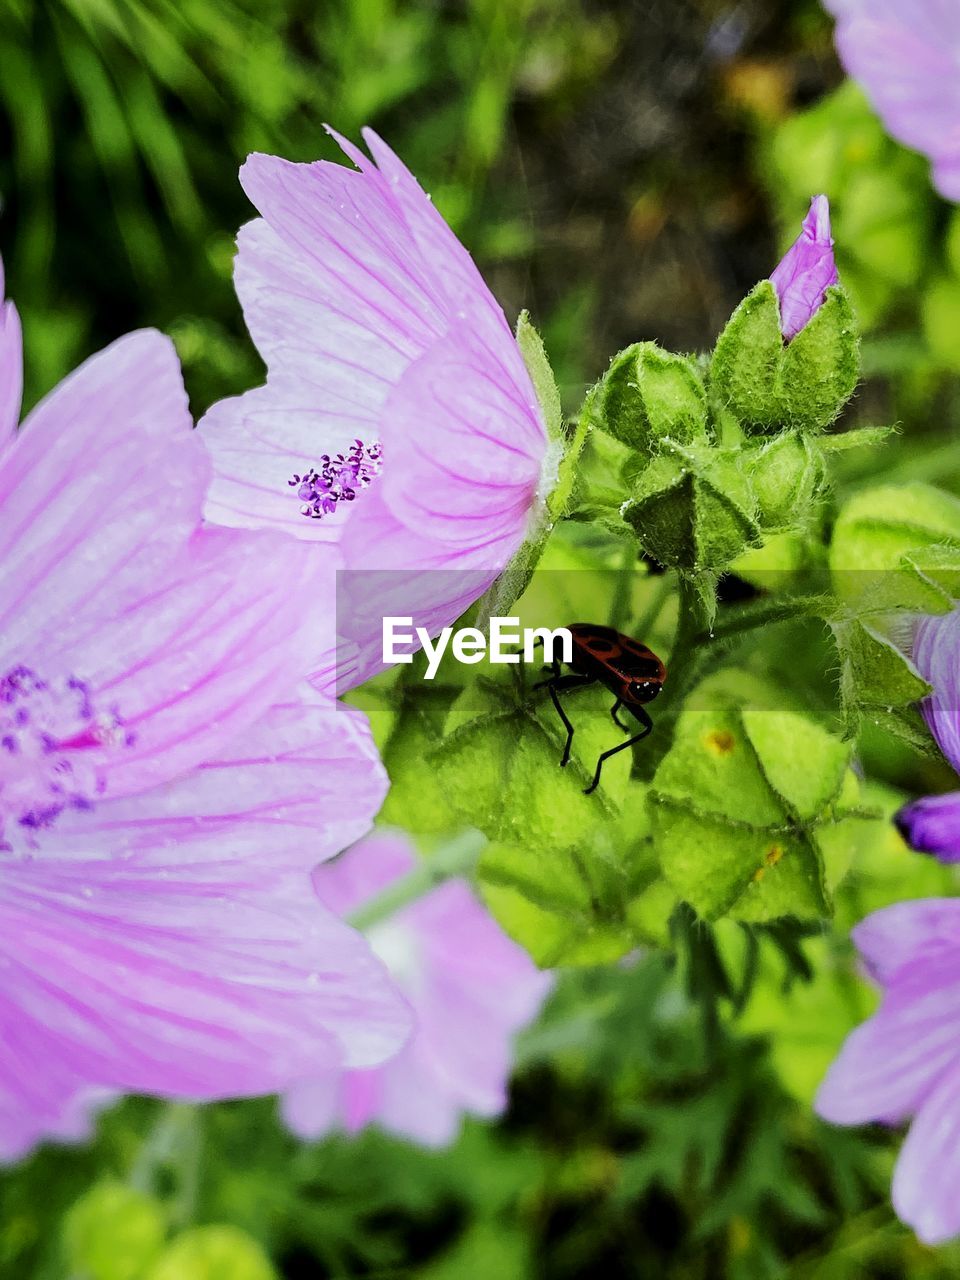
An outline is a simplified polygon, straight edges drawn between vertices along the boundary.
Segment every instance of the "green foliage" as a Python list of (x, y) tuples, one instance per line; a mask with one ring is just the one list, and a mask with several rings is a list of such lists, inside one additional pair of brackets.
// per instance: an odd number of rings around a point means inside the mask
[(718, 706), (686, 712), (678, 725), (674, 743), (654, 776), (652, 798), (653, 842), (665, 874), (678, 894), (709, 920), (729, 913), (743, 920), (762, 921), (784, 917), (817, 918), (831, 909), (831, 890), (849, 864), (850, 842), (823, 838), (856, 812), (859, 788), (849, 766), (849, 747), (814, 723), (790, 712)]
[(166, 1248), (161, 1256), (144, 1276), (142, 1280), (277, 1280), (277, 1274), (259, 1245), (241, 1230), (229, 1226), (205, 1226), (184, 1232)]
[(161, 1251), (166, 1231), (166, 1219), (162, 1206), (151, 1197), (117, 1182), (110, 1181), (97, 1184), (73, 1205), (63, 1221), (64, 1252), (69, 1272), (87, 1280), (141, 1280)]

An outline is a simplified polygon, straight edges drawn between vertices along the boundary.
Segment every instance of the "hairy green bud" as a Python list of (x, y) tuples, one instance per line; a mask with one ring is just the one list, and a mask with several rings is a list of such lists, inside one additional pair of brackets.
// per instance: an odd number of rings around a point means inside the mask
[(663, 452), (640, 473), (631, 496), (622, 509), (623, 518), (634, 528), (644, 550), (662, 565), (692, 572), (722, 569), (748, 546), (758, 544), (760, 534), (751, 486), (735, 454), (706, 446), (681, 446), (665, 441)]
[(749, 458), (751, 479), (762, 523), (766, 529), (795, 527), (804, 517), (820, 493), (826, 475), (822, 453), (809, 439), (794, 431), (786, 431), (756, 449)]
[(652, 342), (639, 342), (621, 351), (613, 360), (601, 386), (599, 402), (599, 421), (604, 430), (628, 446), (652, 458), (665, 438), (686, 444), (706, 438), (707, 409), (705, 389), (691, 359), (665, 351)]

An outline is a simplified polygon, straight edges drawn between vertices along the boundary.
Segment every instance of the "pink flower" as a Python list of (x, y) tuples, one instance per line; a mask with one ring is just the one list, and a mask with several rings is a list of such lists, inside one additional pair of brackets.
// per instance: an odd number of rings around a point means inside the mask
[(840, 58), (849, 74), (859, 80), (892, 136), (929, 157), (933, 161), (935, 183), (945, 197), (960, 201), (960, 8), (950, 0), (835, 0), (827, 5), (837, 17), (835, 39)]
[(960, 899), (932, 899), (899, 903), (873, 913), (857, 926), (852, 935), (871, 975), (884, 989), (880, 1010), (849, 1036), (820, 1089), (815, 1108), (823, 1118), (839, 1124), (861, 1124), (873, 1120), (896, 1125), (913, 1118), (896, 1166), (891, 1196), (897, 1213), (925, 1243), (936, 1244), (960, 1233), (960, 990)]
[(175, 354), (168, 341), (151, 331), (129, 335), (89, 361), (52, 393), (14, 434), (21, 361), (16, 315), (8, 305), (0, 313), (0, 1153), (12, 1157), (46, 1134), (77, 1135), (89, 1096), (104, 1091), (145, 1091), (196, 1099), (274, 1091), (322, 1063), (368, 1065), (396, 1050), (407, 1032), (407, 1012), (363, 940), (306, 896), (306, 868), (364, 833), (383, 798), (385, 779), (362, 717), (312, 695), (289, 694), (321, 622), (300, 590), (310, 549), (286, 537), (199, 528), (210, 464), (190, 421)]
[[(337, 140), (358, 171), (327, 162), (297, 164), (253, 154), (240, 171), (243, 187), (263, 216), (241, 229), (235, 281), (250, 331), (269, 369), (265, 386), (214, 407), (200, 425), (216, 466), (206, 514), (223, 525), (282, 529), (318, 546), (317, 557), (337, 543), (346, 569), (338, 611), (340, 687), (354, 684), (381, 667), (381, 615), (410, 615), (433, 632), (452, 620), (488, 586), (517, 550), (550, 482), (551, 459), (541, 410), (514, 337), (473, 263), (408, 170), (376, 134), (364, 131), (374, 162), (341, 138)], [(331, 660), (317, 649), (316, 666), (321, 683)]]
[[(298, 1135), (312, 1139), (339, 1125), (353, 1133), (372, 1123), (427, 1146), (442, 1146), (454, 1140), (464, 1113), (492, 1117), (505, 1109), (513, 1033), (534, 1019), (552, 983), (551, 975), (538, 971), (524, 951), (505, 936), (463, 880), (451, 880), (369, 930), (368, 938), (410, 1001), (416, 1016), (416, 1032), (404, 1051), (380, 1068), (339, 1073), (319, 1069), (284, 1094), (283, 1109), (286, 1122)], [(348, 915), (411, 870), (417, 861), (404, 837), (381, 832), (315, 872), (314, 882), (321, 899), (338, 914)]]
[(779, 297), (782, 333), (786, 343), (794, 338), (819, 310), (824, 301), (827, 288), (838, 283), (838, 275), (834, 259), (830, 225), (829, 205), (826, 195), (818, 195), (812, 199), (809, 212), (803, 222), (801, 233), (770, 276)]

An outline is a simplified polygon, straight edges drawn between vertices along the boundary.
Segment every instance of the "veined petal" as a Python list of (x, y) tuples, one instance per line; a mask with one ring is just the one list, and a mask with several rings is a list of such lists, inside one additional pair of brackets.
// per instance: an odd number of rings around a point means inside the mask
[(308, 871), (366, 834), (389, 786), (365, 716), (355, 709), (321, 698), (305, 687), (298, 700), (275, 705), (258, 723), (241, 734), (221, 757), (205, 762), (188, 776), (138, 797), (104, 802), (91, 811), (65, 813), (47, 839), (58, 858), (97, 859), (107, 847), (115, 859), (166, 865), (217, 859), (225, 846), (233, 858), (271, 867), (287, 864)]
[(169, 340), (150, 330), (120, 339), (65, 379), (29, 416), (0, 461), (0, 665), (9, 664), (12, 654), (70, 632), (78, 618), (115, 615), (145, 592), (145, 583), (160, 581), (196, 525), (210, 474), (209, 460), (192, 427), (176, 354)]
[(960, 666), (956, 660), (960, 649), (960, 610), (938, 617), (923, 617), (916, 627), (913, 646), (913, 661), (922, 677), (933, 686), (933, 693), (922, 702), (922, 710), (928, 725), (941, 750), (956, 770), (960, 771)]
[(410, 1029), (407, 1010), (362, 939), (303, 892), (303, 875), (230, 860), (164, 867), (112, 862), (60, 862), (47, 858), (4, 865), (0, 903), (0, 954), (4, 972), (0, 1016), (5, 1051), (0, 1061), (0, 1116), (18, 1107), (28, 1116), (58, 1113), (71, 1079), (107, 1088), (202, 1100), (276, 1091), (316, 1069), (374, 1064), (399, 1048)]
[(388, 462), (381, 481), (387, 504), (401, 522), (443, 544), (476, 547), (479, 541), (490, 564), (504, 565), (523, 538), (528, 513), (535, 502), (545, 442), (534, 393), (515, 345), (507, 355), (487, 349), (465, 323), (456, 323), (445, 338), (408, 369), (385, 408), (381, 437)]

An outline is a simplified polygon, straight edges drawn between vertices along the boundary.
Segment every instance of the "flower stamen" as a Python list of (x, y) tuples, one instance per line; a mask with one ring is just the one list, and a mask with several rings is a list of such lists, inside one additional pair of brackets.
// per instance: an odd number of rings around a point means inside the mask
[(334, 513), (340, 503), (354, 501), (360, 491), (368, 486), (380, 472), (382, 463), (382, 446), (378, 441), (369, 447), (357, 438), (347, 454), (322, 455), (318, 467), (312, 467), (302, 474), (294, 474), (288, 485), (294, 488), (302, 504), (300, 508), (301, 515), (311, 519), (319, 519)]

